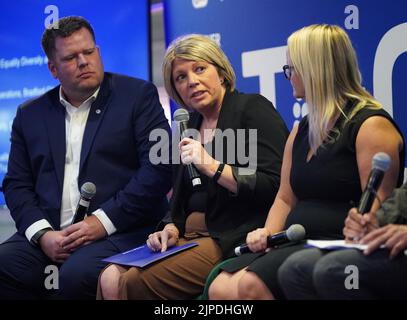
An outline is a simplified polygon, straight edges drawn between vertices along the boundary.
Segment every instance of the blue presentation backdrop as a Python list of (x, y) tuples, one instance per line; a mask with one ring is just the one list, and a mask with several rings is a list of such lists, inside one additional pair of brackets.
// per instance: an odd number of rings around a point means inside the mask
[[(150, 76), (150, 39), (149, 0), (122, 0), (118, 1), (108, 0), (101, 1), (93, 0), (58, 0), (52, 2), (48, 0), (15, 0), (2, 3), (0, 14), (0, 158), (0, 181), (2, 181), (7, 168), (10, 132), (13, 119), (18, 105), (25, 101), (41, 94), (58, 84), (52, 77), (47, 68), (47, 59), (41, 48), (41, 39), (46, 19), (57, 13), (61, 17), (71, 15), (80, 15), (86, 18), (92, 25), (95, 31), (97, 43), (100, 47), (105, 70), (126, 74), (149, 80)], [(52, 4), (56, 6), (45, 12), (46, 7)], [(4, 204), (4, 198), (0, 193), (0, 204)]]
[(166, 38), (167, 44), (178, 36), (188, 33), (200, 33), (209, 35), (219, 42), (233, 65), (236, 73), (238, 90), (249, 93), (257, 92), (262, 94), (272, 101), (290, 128), (308, 112), (306, 104), (293, 98), (291, 84), (284, 78), (282, 67), (286, 62), (286, 40), (291, 33), (304, 26), (316, 23), (337, 24), (347, 31), (357, 52), (363, 79), (363, 85), (383, 104), (385, 109), (392, 115), (407, 138), (407, 107), (402, 95), (406, 93), (407, 55), (407, 0), (382, 1), (360, 0), (349, 1), (345, 0), (183, 0), (165, 0), (164, 5)]

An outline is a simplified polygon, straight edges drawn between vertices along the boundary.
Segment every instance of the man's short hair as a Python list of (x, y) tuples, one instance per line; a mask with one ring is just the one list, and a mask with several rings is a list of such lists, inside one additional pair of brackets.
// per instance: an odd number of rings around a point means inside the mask
[(65, 38), (71, 35), (82, 28), (86, 28), (90, 33), (95, 42), (95, 36), (94, 31), (89, 22), (82, 17), (78, 16), (67, 16), (69, 17), (64, 17), (55, 22), (46, 29), (43, 34), (41, 43), (44, 51), (49, 60), (53, 57), (55, 50), (55, 42), (57, 37)]

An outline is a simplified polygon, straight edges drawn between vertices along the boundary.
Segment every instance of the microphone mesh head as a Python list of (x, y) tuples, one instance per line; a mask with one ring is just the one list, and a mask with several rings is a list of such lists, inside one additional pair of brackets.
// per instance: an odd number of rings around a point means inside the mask
[(189, 113), (186, 109), (180, 108), (175, 111), (173, 116), (175, 121), (179, 122), (184, 121), (188, 121), (189, 119)]
[(81, 188), (81, 196), (88, 199), (92, 199), (96, 192), (96, 187), (94, 183), (90, 182), (87, 182), (83, 184)]
[(377, 169), (383, 171), (387, 171), (390, 166), (391, 162), (391, 159), (389, 155), (383, 152), (379, 152), (374, 155), (372, 159), (372, 167), (373, 169)]
[(296, 241), (301, 240), (305, 237), (306, 231), (305, 233), (305, 229), (302, 225), (298, 224), (294, 224), (289, 227), (286, 232), (287, 238), (291, 241)]

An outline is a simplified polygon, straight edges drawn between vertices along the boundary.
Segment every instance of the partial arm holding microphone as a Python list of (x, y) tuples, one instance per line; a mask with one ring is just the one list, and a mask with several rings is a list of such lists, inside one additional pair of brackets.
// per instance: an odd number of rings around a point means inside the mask
[[(298, 241), (304, 239), (306, 233), (305, 228), (299, 224), (295, 224), (290, 226), (287, 230), (268, 236), (267, 241), (267, 248), (273, 247), (294, 241)], [(243, 255), (241, 254), (252, 252), (249, 248), (248, 244), (244, 244), (235, 248), (235, 254), (238, 256)]]
[(370, 212), (374, 201), (377, 196), (377, 192), (383, 180), (385, 173), (389, 168), (391, 163), (391, 159), (389, 155), (383, 152), (379, 152), (374, 155), (372, 159), (372, 169), (370, 173), (366, 187), (361, 197), (358, 208), (358, 212), (362, 214)]

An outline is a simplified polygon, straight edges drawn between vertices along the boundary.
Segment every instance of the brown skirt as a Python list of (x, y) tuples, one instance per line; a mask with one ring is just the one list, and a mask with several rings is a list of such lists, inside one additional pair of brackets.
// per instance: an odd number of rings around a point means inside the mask
[(205, 284), (206, 279), (213, 267), (219, 263), (222, 259), (222, 254), (220, 248), (212, 238), (208, 237), (201, 237), (190, 240), (180, 238), (177, 244), (182, 245), (192, 242), (196, 242), (200, 245), (197, 246), (169, 257), (146, 268), (139, 268), (133, 267), (122, 273), (119, 282), (119, 298), (125, 300), (154, 300), (158, 299), (179, 300), (192, 299), (201, 294)]

